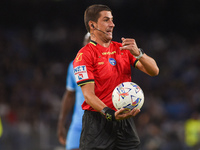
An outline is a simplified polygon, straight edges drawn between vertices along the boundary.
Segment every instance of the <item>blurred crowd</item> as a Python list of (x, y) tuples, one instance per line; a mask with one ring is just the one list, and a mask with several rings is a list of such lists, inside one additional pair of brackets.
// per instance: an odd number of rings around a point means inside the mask
[[(82, 45), (82, 40), (86, 31), (74, 26), (68, 26), (56, 20), (50, 24), (38, 23), (34, 28), (0, 28), (0, 114), (3, 127), (3, 134), (0, 138), (0, 149), (3, 150), (61, 150), (62, 148), (58, 142), (56, 133), (57, 121), (61, 103), (61, 98), (65, 90), (66, 75), (68, 65)], [(146, 53), (156, 60), (160, 69), (160, 74), (156, 77), (149, 77), (134, 69), (132, 75), (133, 81), (137, 83), (143, 89), (145, 96), (145, 101), (140, 113), (135, 119), (136, 126), (142, 143), (142, 150), (200, 150), (200, 85), (200, 36), (192, 37), (184, 36), (175, 32), (160, 32), (152, 31), (146, 33), (140, 30), (128, 30), (126, 35), (130, 37), (134, 33), (138, 47), (142, 47)], [(125, 31), (117, 29), (114, 33), (115, 40), (120, 41), (121, 36), (124, 36)], [(65, 127), (67, 128), (71, 120), (70, 115)]]
[(160, 68), (160, 73), (158, 77), (153, 78), (141, 77), (137, 80), (144, 90), (145, 96), (145, 104), (136, 122), (139, 133), (143, 143), (143, 149), (148, 150), (200, 150), (200, 86), (200, 77), (199, 79), (200, 71), (198, 68), (200, 64), (200, 39), (192, 40), (191, 41), (187, 38), (182, 37), (175, 33), (164, 35), (153, 33), (150, 36), (143, 39), (145, 45), (153, 50), (152, 55), (157, 61)]
[[(48, 28), (43, 25), (39, 25), (33, 30), (17, 30), (13, 29), (5, 30), (0, 30), (0, 57), (1, 61), (0, 68), (1, 73), (0, 80), (0, 117), (1, 115), (4, 130), (2, 138), (0, 140), (0, 149), (4, 149), (8, 150), (14, 147), (21, 150), (42, 149), (52, 149), (58, 145), (56, 134), (56, 129), (58, 114), (60, 108), (62, 95), (65, 89), (65, 78), (68, 64), (73, 58), (73, 53), (76, 53), (81, 43), (77, 46), (75, 40), (73, 44), (68, 44), (68, 29), (58, 24), (55, 26)], [(136, 118), (136, 124), (142, 143), (144, 150), (172, 150), (191, 149), (197, 150), (196, 147), (200, 148), (200, 133), (199, 126), (187, 128), (196, 128), (194, 135), (187, 135), (196, 137), (196, 139), (192, 137), (187, 140), (186, 127), (187, 121), (192, 120), (200, 123), (200, 86), (200, 72), (199, 68), (200, 64), (200, 38), (195, 40), (190, 40), (175, 33), (164, 34), (152, 32), (141, 37), (142, 33), (138, 34), (138, 42), (148, 54), (156, 60), (160, 69), (160, 74), (156, 77), (149, 77), (134, 69), (133, 72), (133, 81), (139, 84), (142, 88), (145, 94), (145, 102), (141, 112)], [(81, 32), (78, 38), (83, 39)]]
[[(60, 25), (52, 23), (52, 25), (39, 24), (34, 30), (22, 29), (0, 29), (0, 57), (1, 61), (0, 68), (1, 73), (0, 80), (0, 116), (2, 117), (3, 129), (3, 135), (0, 141), (0, 149), (5, 149), (7, 150), (15, 148), (22, 150), (32, 149), (39, 149), (39, 147), (47, 149), (57, 143), (56, 130), (57, 121), (61, 103), (61, 97), (65, 90), (66, 76), (68, 64), (73, 58), (82, 42), (75, 40), (73, 44), (70, 43), (74, 36), (69, 36), (70, 31)], [(76, 32), (73, 33), (75, 37)]]

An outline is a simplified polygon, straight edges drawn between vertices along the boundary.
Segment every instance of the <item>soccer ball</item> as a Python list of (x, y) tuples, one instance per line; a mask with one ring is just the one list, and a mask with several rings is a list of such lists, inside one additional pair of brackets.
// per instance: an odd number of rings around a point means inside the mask
[(140, 109), (143, 105), (144, 101), (144, 95), (142, 90), (136, 83), (130, 82), (124, 82), (120, 84), (113, 90), (112, 96), (112, 100), (114, 107), (118, 110), (122, 108), (125, 108), (126, 111), (130, 111), (135, 108), (136, 108)]

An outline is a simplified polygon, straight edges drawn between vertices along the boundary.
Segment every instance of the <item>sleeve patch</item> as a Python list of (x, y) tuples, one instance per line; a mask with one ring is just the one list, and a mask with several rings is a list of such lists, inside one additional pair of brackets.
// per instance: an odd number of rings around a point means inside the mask
[(76, 80), (76, 82), (78, 82), (82, 80), (88, 79), (88, 75), (87, 70), (85, 65), (81, 65), (83, 66), (78, 66), (74, 68), (74, 73)]

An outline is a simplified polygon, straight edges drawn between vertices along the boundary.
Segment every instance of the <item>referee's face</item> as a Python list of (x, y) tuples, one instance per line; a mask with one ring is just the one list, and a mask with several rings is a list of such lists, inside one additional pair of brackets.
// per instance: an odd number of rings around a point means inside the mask
[(109, 40), (113, 39), (112, 38), (113, 29), (115, 26), (115, 24), (113, 22), (113, 17), (111, 12), (109, 11), (101, 11), (100, 14), (100, 16), (97, 22), (97, 28), (102, 31), (104, 32), (98, 32), (99, 36), (101, 36), (106, 39)]

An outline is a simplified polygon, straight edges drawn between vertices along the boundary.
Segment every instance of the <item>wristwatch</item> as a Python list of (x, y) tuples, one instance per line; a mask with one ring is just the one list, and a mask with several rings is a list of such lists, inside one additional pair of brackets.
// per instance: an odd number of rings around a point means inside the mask
[(135, 56), (136, 59), (140, 59), (143, 55), (144, 53), (143, 49), (139, 48), (139, 50), (140, 54), (137, 56)]

